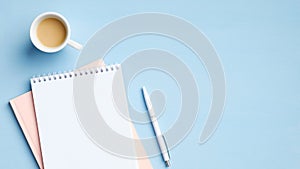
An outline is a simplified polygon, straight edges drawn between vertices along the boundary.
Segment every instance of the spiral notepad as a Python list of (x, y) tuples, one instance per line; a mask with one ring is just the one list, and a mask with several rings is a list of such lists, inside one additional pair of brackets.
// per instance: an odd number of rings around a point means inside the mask
[(129, 117), (128, 113), (126, 97), (122, 74), (122, 70), (120, 65), (109, 66), (85, 70), (78, 70), (45, 76), (35, 77), (31, 79), (31, 83), (36, 114), (41, 145), (44, 167), (46, 169), (73, 168), (71, 169), (96, 168), (137, 168), (136, 160), (125, 158), (127, 154), (134, 153), (134, 143), (126, 142), (122, 142), (111, 137), (117, 135), (121, 138), (131, 138), (130, 122), (124, 116)]

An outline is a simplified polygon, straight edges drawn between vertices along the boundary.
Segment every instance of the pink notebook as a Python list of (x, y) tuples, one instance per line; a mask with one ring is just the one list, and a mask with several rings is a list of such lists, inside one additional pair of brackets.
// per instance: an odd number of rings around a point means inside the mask
[[(32, 92), (30, 91), (17, 97), (11, 100), (10, 101), (11, 106), (20, 125), (29, 145), (38, 164), (41, 169), (43, 169), (43, 163), (41, 150), (40, 145), (38, 132), (36, 119), (34, 107), (33, 103)], [(151, 163), (149, 159), (140, 159), (139, 158), (138, 163), (140, 169), (152, 169), (152, 167)], [(96, 61), (89, 64), (81, 68), (81, 69), (85, 69), (91, 67), (98, 67), (104, 65), (104, 63), (101, 59), (100, 61)], [(138, 143), (136, 146), (137, 152), (141, 153), (146, 154), (144, 147), (143, 147), (142, 143)], [(137, 133), (133, 125), (131, 127), (133, 133), (133, 137), (137, 139), (139, 138)]]

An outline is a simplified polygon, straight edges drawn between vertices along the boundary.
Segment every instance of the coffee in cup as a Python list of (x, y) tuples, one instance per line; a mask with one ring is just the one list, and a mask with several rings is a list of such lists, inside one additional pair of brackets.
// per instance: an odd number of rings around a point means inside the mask
[(64, 43), (65, 39), (66, 41), (67, 34), (66, 29), (63, 23), (57, 19), (55, 18), (48, 18), (42, 21), (41, 21), (37, 27), (37, 36), (40, 42), (44, 45), (48, 47), (57, 47)]

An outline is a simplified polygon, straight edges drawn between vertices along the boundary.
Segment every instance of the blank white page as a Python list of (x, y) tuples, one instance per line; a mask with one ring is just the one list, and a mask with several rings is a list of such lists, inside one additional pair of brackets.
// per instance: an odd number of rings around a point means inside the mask
[[(100, 125), (93, 123), (94, 119), (89, 117), (85, 119), (80, 118), (78, 111), (84, 107), (80, 105), (78, 110), (78, 101), (84, 100), (84, 104), (94, 102), (100, 115), (115, 133), (125, 137), (132, 138), (130, 123), (126, 118), (128, 114), (127, 104), (121, 69), (119, 65), (114, 65), (108, 67), (78, 72), (71, 72), (35, 78), (31, 78), (31, 83), (41, 145), (44, 167), (46, 169), (101, 169), (105, 168), (114, 169), (133, 169), (137, 168), (136, 160), (125, 158), (115, 155), (116, 152), (112, 152), (104, 151), (99, 143), (93, 139), (87, 128), (92, 132), (98, 133), (99, 139), (105, 140), (108, 136), (106, 132), (103, 128), (99, 128)], [(119, 140), (111, 140), (110, 147), (119, 147), (125, 151), (130, 151), (134, 152), (134, 143), (128, 146), (128, 142), (124, 143)], [(117, 109), (115, 105), (113, 93), (118, 96), (116, 100), (122, 103)], [(90, 91), (94, 92), (94, 98), (84, 98), (89, 96)], [(84, 120), (92, 121), (90, 123), (83, 124)], [(87, 114), (90, 110), (90, 107), (86, 107)], [(81, 112), (85, 118), (85, 112)]]

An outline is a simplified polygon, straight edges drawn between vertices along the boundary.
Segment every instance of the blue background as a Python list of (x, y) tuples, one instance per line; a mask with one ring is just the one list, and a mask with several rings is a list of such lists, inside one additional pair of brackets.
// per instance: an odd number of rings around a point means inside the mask
[[(38, 167), (13, 113), (8, 103), (10, 99), (30, 90), (29, 79), (32, 75), (71, 69), (75, 67), (79, 52), (69, 47), (58, 53), (52, 54), (47, 54), (40, 52), (33, 47), (29, 38), (29, 30), (31, 22), (40, 13), (48, 11), (55, 11), (61, 13), (69, 20), (72, 30), (72, 38), (82, 44), (86, 43), (93, 33), (105, 25), (121, 17), (142, 12), (161, 12), (175, 15), (185, 19), (201, 30), (209, 39), (215, 47), (223, 64), (226, 76), (227, 99), (224, 113), (221, 123), (211, 139), (204, 144), (198, 144), (200, 133), (206, 118), (210, 103), (211, 95), (209, 78), (201, 62), (195, 59), (192, 53), (177, 42), (162, 37), (152, 36), (139, 37), (131, 39), (120, 44), (109, 53), (105, 60), (108, 63), (120, 62), (129, 55), (136, 51), (147, 48), (157, 48), (169, 51), (181, 58), (190, 68), (196, 78), (200, 94), (200, 102), (199, 115), (193, 129), (186, 139), (171, 151), (172, 163), (172, 168), (223, 168), (238, 169), (242, 168), (295, 169), (300, 168), (300, 65), (300, 2), (296, 0), (278, 1), (241, 0), (217, 1), (151, 1), (90, 1), (86, 2), (62, 1), (1, 1), (0, 10), (1, 27), (0, 36), (0, 44), (1, 48), (0, 59), (0, 169), (13, 169), (20, 168), (33, 169)], [(168, 82), (154, 80), (146, 83), (150, 91), (159, 88), (166, 90), (166, 98), (176, 98), (167, 100), (166, 111), (162, 116), (160, 122), (164, 131), (169, 127), (168, 115), (178, 107), (174, 106), (178, 97), (178, 92), (170, 92), (166, 87)], [(143, 109), (139, 92), (135, 94), (139, 86), (148, 78), (163, 77), (159, 72), (149, 72), (137, 77), (130, 86), (129, 101), (139, 109)], [(159, 156), (151, 159), (154, 168), (164, 168)], [(147, 135), (143, 131), (139, 132), (141, 136)], [(176, 85), (170, 88), (176, 90)]]

